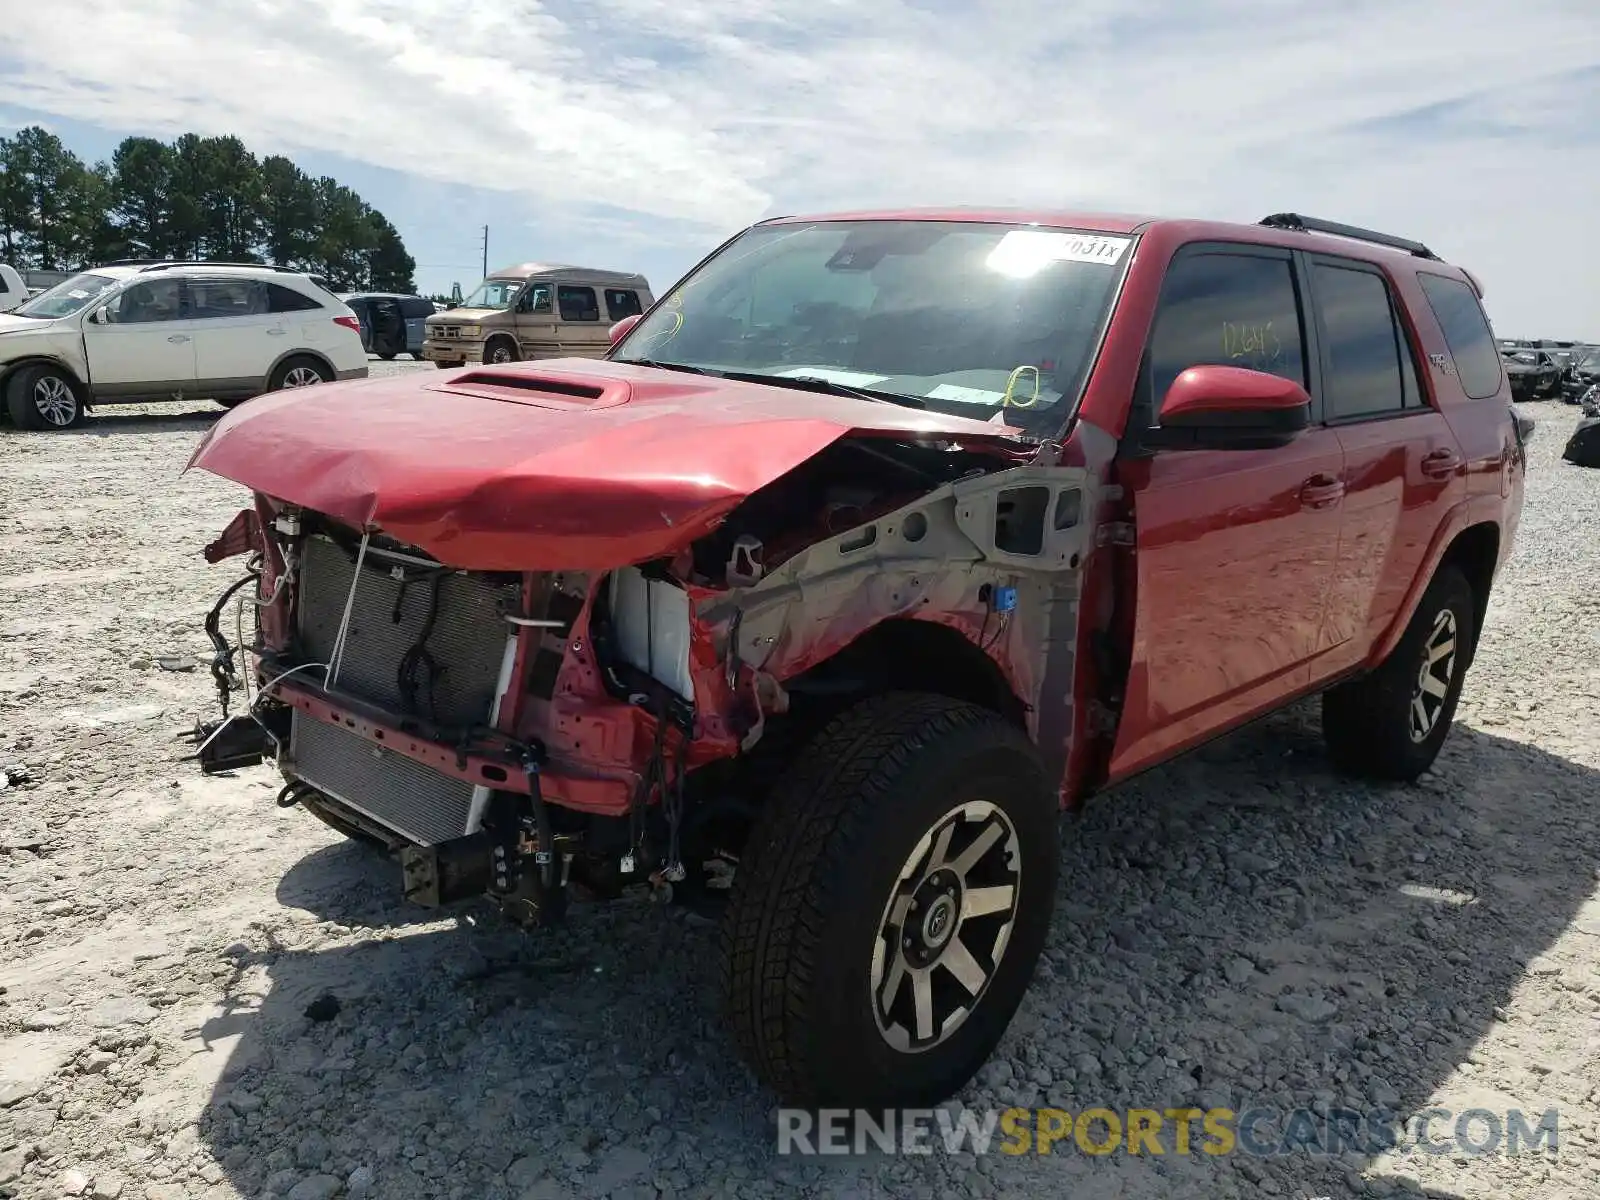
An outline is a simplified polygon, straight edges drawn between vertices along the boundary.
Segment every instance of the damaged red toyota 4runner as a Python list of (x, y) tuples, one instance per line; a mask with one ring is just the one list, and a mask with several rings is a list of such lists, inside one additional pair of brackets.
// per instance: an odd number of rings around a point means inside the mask
[(1058, 815), (1097, 792), (1271, 710), (1319, 692), (1330, 758), (1343, 770), (1404, 781), (1428, 769), (1448, 731), (1497, 570), (1509, 552), (1524, 490), (1523, 437), (1475, 279), (1411, 241), (1286, 213), (1254, 225), (958, 210), (773, 219), (729, 240), (647, 313), (617, 326), (608, 360), (551, 360), (337, 384), (261, 397), (220, 419), (191, 461), (255, 493), (206, 558), (251, 555), (243, 588), (258, 612), (254, 645), (235, 649), (218, 632), (226, 596), (210, 618), (225, 706), (244, 649), (260, 689), (247, 710), (206, 729), (205, 770), (273, 757), (288, 782), (279, 799), (398, 857), (406, 896), (433, 906), (486, 895), (522, 921), (555, 919), (571, 896), (610, 897), (636, 884), (723, 909), (721, 983), (737, 1046), (761, 1079), (791, 1103), (931, 1103), (954, 1093), (989, 1056), (1018, 1007), (1044, 943), (1057, 887)]

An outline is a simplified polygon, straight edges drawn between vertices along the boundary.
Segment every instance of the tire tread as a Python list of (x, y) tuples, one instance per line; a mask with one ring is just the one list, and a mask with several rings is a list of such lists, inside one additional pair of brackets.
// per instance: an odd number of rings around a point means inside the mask
[(931, 694), (899, 692), (877, 696), (835, 717), (794, 761), (788, 777), (774, 791), (755, 826), (735, 881), (735, 892), (722, 926), (719, 981), (736, 1048), (764, 1082), (786, 1098), (817, 1098), (818, 1074), (806, 1057), (806, 1028), (826, 925), (843, 872), (842, 856), (859, 841), (862, 827), (886, 799), (915, 756), (944, 739), (989, 724), (1003, 740), (1032, 755), (1028, 740), (989, 709)]

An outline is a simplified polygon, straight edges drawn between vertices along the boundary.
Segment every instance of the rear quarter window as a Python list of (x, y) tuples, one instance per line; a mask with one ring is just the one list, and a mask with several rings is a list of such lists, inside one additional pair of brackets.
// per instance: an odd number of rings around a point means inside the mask
[[(266, 287), (270, 312), (310, 311), (322, 307), (317, 301), (293, 289), (274, 283), (268, 283)], [(359, 313), (360, 309), (352, 305), (353, 309)]]
[(1498, 394), (1503, 376), (1501, 357), (1488, 320), (1474, 291), (1462, 281), (1426, 272), (1418, 272), (1419, 282), (1442, 332), (1456, 369), (1457, 376), (1464, 393), (1471, 399), (1486, 399)]

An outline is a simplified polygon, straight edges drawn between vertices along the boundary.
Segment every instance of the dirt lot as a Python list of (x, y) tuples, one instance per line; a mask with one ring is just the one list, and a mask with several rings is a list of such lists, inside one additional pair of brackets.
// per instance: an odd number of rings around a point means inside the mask
[[(72, 434), (0, 434), (0, 765), (11, 784), (0, 792), (0, 1195), (130, 1197), (641, 1197), (1122, 1197), (1428, 1195), (1551, 1199), (1600, 1195), (1600, 902), (1596, 898), (1600, 677), (1600, 476), (1558, 462), (1575, 409), (1541, 403), (1521, 546), (1496, 596), (1459, 722), (1433, 777), (1412, 788), (1355, 787), (1326, 770), (1311, 709), (1239, 734), (1097, 803), (1065, 836), (1061, 906), (1040, 977), (1000, 1055), (961, 1099), (969, 1106), (1402, 1108), (1560, 1110), (1558, 1153), (1248, 1157), (1084, 1155), (1066, 1143), (1050, 1156), (777, 1157), (773, 1108), (731, 1057), (708, 993), (714, 930), (699, 920), (643, 902), (577, 910), (566, 929), (527, 937), (483, 910), (436, 922), (399, 902), (395, 868), (347, 845), (304, 813), (275, 808), (276, 777), (265, 767), (206, 781), (183, 762), (180, 735), (213, 706), (199, 620), (238, 565), (205, 566), (199, 552), (241, 503), (231, 485), (179, 471), (215, 408), (110, 412)], [(316, 1022), (306, 1009), (331, 994), (338, 1014)]]

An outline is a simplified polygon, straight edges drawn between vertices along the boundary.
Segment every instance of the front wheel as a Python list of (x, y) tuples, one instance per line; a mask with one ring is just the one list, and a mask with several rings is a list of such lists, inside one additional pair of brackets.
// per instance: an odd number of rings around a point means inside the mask
[(499, 365), (518, 361), (520, 357), (516, 344), (508, 338), (499, 338), (490, 342), (484, 354), (484, 362), (488, 364)]
[(21, 430), (56, 430), (72, 428), (82, 423), (86, 411), (76, 381), (62, 370), (52, 366), (40, 365), (22, 368), (13, 375), (6, 390), (6, 407), (14, 424)]
[(735, 1042), (760, 1079), (789, 1103), (874, 1107), (938, 1103), (966, 1084), (993, 1051), (1022, 1000), (1047, 934), (1057, 879), (1057, 809), (1054, 792), (1028, 738), (994, 712), (939, 696), (894, 692), (862, 703), (838, 715), (796, 759), (788, 776), (770, 795), (741, 858), (722, 932), (722, 991)]
[(1474, 594), (1463, 573), (1449, 565), (1440, 568), (1427, 588), (1404, 634), (1386, 660), (1370, 675), (1324, 692), (1322, 708), (1324, 736), (1334, 766), (1351, 774), (1394, 781), (1411, 781), (1430, 768), (1449, 732), (1476, 636)]

